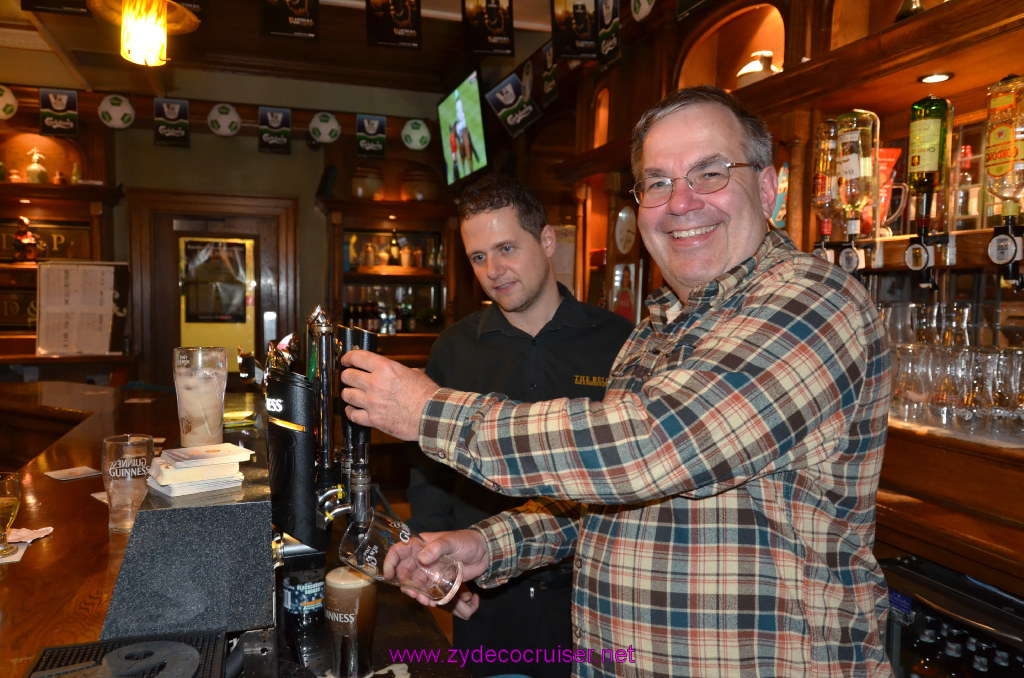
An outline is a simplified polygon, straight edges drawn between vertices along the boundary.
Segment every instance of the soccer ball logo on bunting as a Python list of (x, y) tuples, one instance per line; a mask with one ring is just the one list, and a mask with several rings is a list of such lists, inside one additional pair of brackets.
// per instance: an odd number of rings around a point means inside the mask
[(425, 121), (420, 119), (411, 119), (406, 122), (403, 127), (401, 133), (401, 137), (403, 142), (406, 147), (412, 150), (423, 150), (429, 144), (431, 137), (430, 131)]
[(317, 112), (312, 118), (309, 127), (310, 134), (314, 141), (321, 143), (332, 143), (340, 137), (341, 131), (341, 126), (338, 120), (332, 113), (326, 112)]
[(17, 112), (18, 106), (18, 102), (15, 94), (5, 85), (0, 85), (0, 120), (6, 120), (12, 117)]
[(226, 137), (234, 135), (241, 130), (242, 121), (240, 116), (235, 108), (231, 104), (223, 103), (213, 105), (207, 117), (208, 127), (217, 135)]
[(109, 94), (102, 99), (97, 109), (98, 114), (102, 122), (109, 127), (115, 129), (124, 129), (130, 126), (135, 118), (135, 109), (127, 98), (118, 94)]

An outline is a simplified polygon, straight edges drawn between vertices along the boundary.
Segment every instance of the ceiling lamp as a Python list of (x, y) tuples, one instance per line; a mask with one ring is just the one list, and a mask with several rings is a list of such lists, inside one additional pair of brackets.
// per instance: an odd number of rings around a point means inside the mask
[(199, 26), (199, 20), (191, 11), (171, 0), (92, 0), (86, 0), (87, 7), (102, 19), (121, 26), (121, 40), (120, 53), (123, 58), (134, 63), (147, 66), (160, 66), (166, 63), (167, 36), (191, 32)]
[(945, 72), (941, 73), (934, 73), (918, 77), (917, 81), (928, 84), (943, 82), (947, 81), (953, 77), (953, 73)]

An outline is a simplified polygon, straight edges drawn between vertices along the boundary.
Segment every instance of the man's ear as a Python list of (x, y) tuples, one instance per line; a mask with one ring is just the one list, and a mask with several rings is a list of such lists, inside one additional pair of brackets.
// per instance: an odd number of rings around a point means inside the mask
[(547, 223), (543, 228), (540, 234), (540, 242), (548, 258), (553, 257), (557, 246), (557, 236), (553, 226)]
[(763, 211), (766, 219), (770, 219), (774, 211), (777, 197), (778, 185), (778, 175), (773, 165), (760, 170), (759, 189), (762, 201)]

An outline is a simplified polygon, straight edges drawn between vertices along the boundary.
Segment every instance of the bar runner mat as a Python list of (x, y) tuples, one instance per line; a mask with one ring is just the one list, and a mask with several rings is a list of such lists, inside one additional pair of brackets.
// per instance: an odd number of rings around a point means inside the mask
[[(115, 656), (116, 651), (127, 646), (151, 642), (175, 644), (179, 643), (189, 646), (198, 652), (199, 667), (191, 674), (191, 678), (220, 678), (223, 674), (225, 638), (223, 632), (164, 634), (110, 639), (84, 644), (50, 647), (42, 649), (34, 666), (25, 674), (25, 678), (57, 678), (61, 676), (73, 676), (92, 664), (98, 667), (107, 655)], [(172, 670), (172, 662), (161, 662), (147, 670), (132, 674), (133, 678), (156, 678), (161, 675), (165, 677), (183, 675), (178, 671)], [(175, 652), (173, 645), (159, 645), (165, 651)], [(188, 655), (195, 656), (189, 649), (183, 648)], [(176, 656), (181, 657), (182, 653), (178, 652)]]

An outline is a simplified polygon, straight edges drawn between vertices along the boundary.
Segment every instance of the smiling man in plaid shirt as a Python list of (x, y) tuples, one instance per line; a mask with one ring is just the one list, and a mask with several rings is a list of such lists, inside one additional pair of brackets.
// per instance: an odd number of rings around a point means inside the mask
[[(872, 552), (877, 487), (890, 399), (889, 354), (878, 316), (864, 287), (835, 266), (795, 249), (789, 238), (766, 227), (778, 189), (768, 128), (719, 89), (700, 87), (676, 91), (645, 114), (634, 131), (632, 156), (640, 235), (667, 282), (647, 300), (650, 318), (639, 325), (615, 361), (603, 402), (569, 398), (524, 405), (496, 396), (440, 389), (422, 374), (369, 352), (346, 353), (343, 392), (351, 419), (418, 442), (425, 453), (490, 488), (511, 495), (578, 500), (588, 507), (575, 522), (532, 501), (532, 509), (502, 513), (467, 530), (435, 534), (420, 560), (450, 552), (482, 586), (498, 585), (515, 574), (574, 554), (573, 623), (577, 650), (596, 650), (574, 665), (575, 676), (891, 676), (881, 636), (887, 611), (886, 584)], [(599, 651), (628, 648), (632, 661), (610, 660)], [(460, 615), (473, 613), (468, 596), (455, 607)]]

